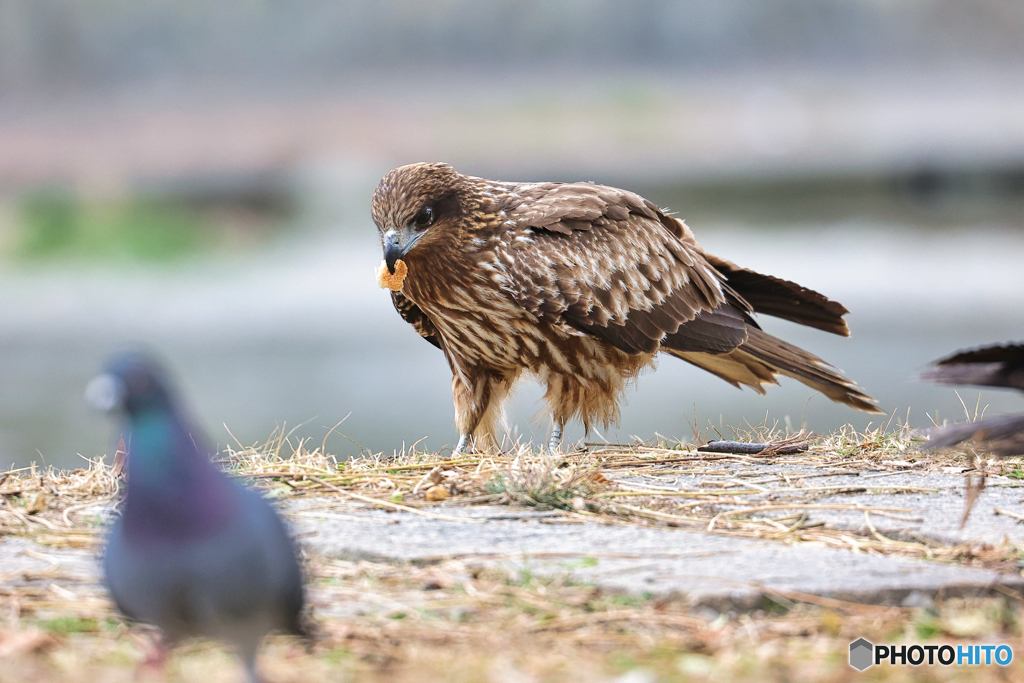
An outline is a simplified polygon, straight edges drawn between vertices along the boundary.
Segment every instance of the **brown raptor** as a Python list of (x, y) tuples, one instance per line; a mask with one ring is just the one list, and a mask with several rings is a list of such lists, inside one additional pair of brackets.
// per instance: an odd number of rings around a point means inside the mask
[(372, 198), (372, 216), (380, 232), (385, 262), (392, 274), (399, 259), (409, 268), (400, 290), (391, 293), (395, 307), (419, 334), (443, 351), (452, 370), (456, 423), (461, 435), (457, 451), (493, 437), (503, 401), (524, 372), (546, 385), (545, 400), (553, 418), (552, 447), (560, 443), (563, 426), (572, 418), (586, 426), (616, 422), (622, 389), (661, 352), (681, 358), (737, 386), (748, 385), (761, 394), (780, 374), (791, 377), (837, 401), (868, 412), (878, 412), (873, 399), (822, 359), (762, 331), (752, 314), (771, 315), (848, 337), (844, 306), (792, 282), (757, 273), (705, 252), (684, 223), (633, 192), (590, 183), (532, 183), (498, 182), (459, 174), (446, 163), (420, 163), (394, 169), (381, 180)]

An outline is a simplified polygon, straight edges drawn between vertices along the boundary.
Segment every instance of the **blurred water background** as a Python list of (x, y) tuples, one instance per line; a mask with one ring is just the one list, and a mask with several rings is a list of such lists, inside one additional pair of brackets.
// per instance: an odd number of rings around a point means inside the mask
[[(825, 357), (863, 385), (897, 419), (917, 427), (965, 415), (955, 391), (914, 381), (924, 364), (957, 348), (1024, 337), (1024, 4), (997, 0), (686, 2), (395, 0), (384, 2), (230, 0), (214, 3), (39, 0), (0, 0), (0, 468), (37, 462), (69, 467), (112, 450), (113, 427), (84, 406), (83, 387), (113, 348), (144, 343), (169, 361), (202, 424), (219, 443), (254, 443), (282, 425), (342, 456), (419, 444), (436, 449), (454, 441), (449, 371), (443, 357), (402, 322), (372, 277), (381, 252), (367, 204), (376, 182), (389, 168), (414, 161), (445, 160), (464, 173), (508, 180), (591, 180), (633, 189), (684, 217), (707, 249), (743, 265), (810, 286), (846, 304), (853, 336), (846, 340), (767, 318), (766, 329)], [(775, 420), (820, 431), (879, 423), (786, 380), (763, 398), (667, 357), (629, 393), (619, 428), (592, 435), (593, 441), (661, 436), (692, 440), (695, 431)], [(541, 390), (525, 384), (508, 411), (510, 427), (522, 438), (545, 438), (548, 421), (533, 420)], [(965, 388), (959, 394), (972, 412), (978, 404), (991, 413), (1021, 408), (1018, 395)]]

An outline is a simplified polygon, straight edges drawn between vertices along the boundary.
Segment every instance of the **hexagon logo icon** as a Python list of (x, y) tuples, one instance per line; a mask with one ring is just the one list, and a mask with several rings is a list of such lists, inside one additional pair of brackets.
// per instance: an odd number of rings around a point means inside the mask
[(862, 637), (850, 643), (849, 664), (859, 671), (863, 671), (873, 665), (873, 644)]

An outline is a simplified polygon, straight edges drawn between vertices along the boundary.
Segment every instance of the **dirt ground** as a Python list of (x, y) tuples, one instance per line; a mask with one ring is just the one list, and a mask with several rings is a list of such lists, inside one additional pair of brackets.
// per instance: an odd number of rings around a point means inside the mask
[[(454, 559), (426, 565), (330, 559), (306, 554), (312, 636), (307, 640), (274, 636), (266, 642), (259, 662), (267, 681), (484, 681), (498, 683), (580, 680), (643, 683), (658, 681), (1007, 681), (1024, 679), (1024, 666), (1017, 658), (1008, 666), (874, 666), (862, 674), (848, 665), (849, 643), (858, 638), (890, 644), (1005, 644), (1020, 652), (1024, 597), (1002, 586), (976, 598), (923, 598), (896, 606), (867, 605), (802, 593), (770, 597), (757, 609), (739, 613), (692, 606), (682, 597), (608, 591), (564, 576), (506, 572)], [(407, 453), (339, 463), (301, 444), (283, 458), (282, 442), (227, 453), (228, 467), (257, 481), (271, 496), (321, 496), (435, 514), (444, 513), (437, 505), (496, 503), (561, 510), (570, 524), (574, 515), (622, 524), (685, 525), (688, 514), (704, 529), (716, 518), (714, 532), (808, 544), (848, 535), (852, 552), (896, 553), (1011, 572), (1019, 571), (1021, 553), (1015, 544), (955, 552), (934, 548), (930, 554), (877, 533), (860, 536), (819, 525), (803, 530), (781, 509), (785, 523), (734, 513), (742, 504), (693, 506), (694, 491), (673, 502), (666, 496), (628, 496), (629, 507), (622, 507), (617, 471), (625, 466), (644, 469), (694, 467), (696, 454), (662, 446), (633, 447), (626, 453), (576, 453), (554, 460), (527, 450), (455, 461), (443, 455)], [(28, 470), (0, 474), (0, 545), (18, 549), (0, 565), (0, 683), (156, 680), (217, 682), (242, 680), (237, 659), (214, 643), (195, 642), (177, 649), (162, 674), (144, 666), (154, 635), (144, 626), (128, 624), (116, 614), (99, 581), (96, 558), (101, 551), (104, 518), (122, 488), (114, 470), (98, 462), (93, 467), (72, 472)], [(845, 468), (918, 459), (907, 436), (849, 435), (816, 440), (812, 453), (842, 460)], [(960, 452), (928, 466), (972, 465)], [(729, 500), (739, 501), (748, 489), (737, 485)], [(706, 486), (705, 495), (722, 489)], [(1007, 473), (1020, 468), (1009, 461)]]

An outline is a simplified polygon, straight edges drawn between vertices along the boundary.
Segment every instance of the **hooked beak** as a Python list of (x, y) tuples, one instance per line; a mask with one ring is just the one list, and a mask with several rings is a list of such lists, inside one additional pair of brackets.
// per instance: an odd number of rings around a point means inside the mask
[(395, 272), (395, 265), (397, 261), (405, 256), (411, 249), (417, 240), (421, 237), (423, 233), (411, 233), (407, 230), (396, 230), (392, 229), (387, 231), (384, 236), (384, 259), (389, 273), (393, 275)]
[(395, 274), (395, 262), (405, 253), (398, 240), (398, 236), (396, 232), (392, 230), (386, 233), (384, 245), (384, 258), (388, 270), (390, 274)]
[(110, 412), (122, 404), (126, 389), (123, 381), (114, 375), (108, 374), (103, 374), (90, 381), (86, 388), (85, 397), (88, 404), (96, 410), (103, 412)]

